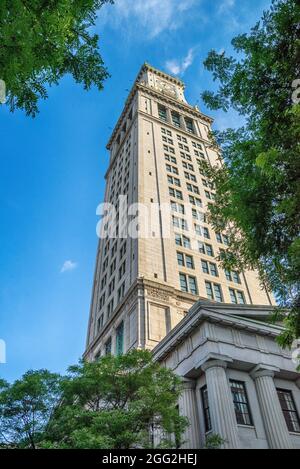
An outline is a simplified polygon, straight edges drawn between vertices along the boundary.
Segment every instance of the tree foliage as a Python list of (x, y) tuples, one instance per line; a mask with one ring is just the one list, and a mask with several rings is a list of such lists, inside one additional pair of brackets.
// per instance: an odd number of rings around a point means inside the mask
[[(180, 440), (182, 432), (185, 427), (186, 419), (178, 415), (177, 403), (181, 388), (180, 380), (169, 370), (152, 361), (150, 352), (134, 350), (125, 355), (115, 357), (110, 355), (91, 363), (83, 362), (76, 366), (70, 368), (70, 375), (66, 380), (63, 387), (63, 401), (61, 405), (56, 411), (48, 426), (45, 438), (44, 447), (57, 448), (114, 448), (124, 449), (136, 447), (173, 446)], [(160, 435), (159, 441), (156, 441), (155, 433)]]
[(29, 371), (23, 375), (21, 379), (16, 381), (11, 385), (1, 379), (0, 384), (0, 443), (5, 446), (10, 447), (29, 448), (33, 449), (37, 447), (41, 439), (46, 426), (55, 408), (58, 404), (61, 395), (59, 375), (50, 372), (46, 370), (41, 370), (37, 371)]
[(103, 86), (103, 81), (109, 76), (98, 49), (98, 36), (89, 32), (95, 24), (97, 11), (106, 3), (113, 3), (113, 0), (1, 0), (0, 5), (0, 78), (6, 82), (7, 102), (12, 112), (18, 108), (25, 110), (27, 115), (35, 116), (38, 111), (38, 100), (47, 98), (47, 85), (58, 84), (59, 80), (66, 74), (71, 74), (77, 83), (82, 83), (86, 90), (95, 84), (100, 91)]
[(21, 448), (79, 448), (100, 449), (117, 448), (124, 449), (138, 447), (175, 447), (179, 445), (187, 423), (186, 418), (179, 416), (177, 405), (182, 387), (180, 379), (170, 371), (151, 359), (151, 352), (134, 350), (124, 355), (115, 357), (110, 355), (91, 363), (82, 361), (77, 365), (70, 367), (68, 375), (63, 377), (45, 370), (27, 372), (22, 378), (11, 385), (4, 381), (0, 380), (0, 447)]
[(234, 110), (244, 117), (245, 125), (237, 130), (230, 129), (214, 133), (214, 142), (217, 148), (221, 149), (225, 164), (221, 163), (212, 168), (207, 164), (203, 167), (216, 185), (216, 203), (210, 206), (210, 219), (217, 230), (228, 230), (230, 242), (229, 250), (222, 257), (223, 265), (228, 268), (255, 268), (259, 270), (262, 282), (274, 291), (282, 308), (290, 308), (288, 315), (283, 315), (286, 328), (281, 340), (282, 345), (291, 345), (293, 339), (300, 336), (300, 145), (300, 104), (293, 97), (293, 83), (300, 75), (300, 5), (296, 0), (273, 0), (270, 10), (265, 12), (260, 21), (251, 29), (250, 33), (237, 36), (232, 41), (237, 57), (227, 57), (225, 53), (210, 52), (204, 64), (219, 84), (217, 93), (207, 91), (201, 96), (211, 109)]

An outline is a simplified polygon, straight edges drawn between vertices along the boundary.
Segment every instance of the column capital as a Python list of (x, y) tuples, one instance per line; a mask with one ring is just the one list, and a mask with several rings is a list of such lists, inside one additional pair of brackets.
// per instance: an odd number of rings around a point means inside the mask
[(197, 365), (195, 368), (200, 369), (205, 372), (208, 369), (212, 367), (219, 367), (226, 368), (228, 364), (232, 362), (233, 360), (232, 358), (226, 355), (219, 354), (215, 353), (210, 353), (203, 358)]
[(213, 367), (220, 367), (225, 369), (226, 367), (227, 369), (227, 362), (223, 360), (220, 360), (213, 359), (206, 361), (201, 367), (201, 369), (205, 372), (209, 369)]
[(196, 386), (196, 381), (191, 379), (186, 379), (186, 378), (182, 380), (183, 389), (187, 389), (186, 390), (190, 389), (194, 389)]
[(259, 364), (254, 367), (250, 374), (251, 376), (254, 380), (260, 377), (268, 376), (272, 378), (274, 377), (275, 372), (281, 371), (277, 367), (265, 364)]

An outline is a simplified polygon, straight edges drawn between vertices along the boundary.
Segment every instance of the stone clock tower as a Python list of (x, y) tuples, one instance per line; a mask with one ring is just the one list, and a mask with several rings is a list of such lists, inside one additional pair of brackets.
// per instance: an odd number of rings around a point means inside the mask
[[(186, 313), (199, 298), (208, 299), (216, 303), (270, 305), (274, 303), (272, 296), (260, 285), (255, 271), (225, 272), (218, 263), (217, 256), (228, 246), (226, 233), (216, 233), (207, 222), (206, 215), (207, 203), (213, 203), (214, 189), (201, 170), (200, 164), (203, 159), (214, 165), (218, 156), (210, 146), (209, 135), (212, 119), (187, 103), (184, 94), (184, 85), (182, 81), (144, 63), (126, 101), (124, 108), (107, 145), (110, 155), (110, 160), (106, 175), (106, 185), (105, 200), (117, 208), (120, 195), (127, 196), (128, 206), (138, 202), (150, 210), (153, 204), (167, 204), (172, 208), (171, 225), (171, 236), (164, 237), (164, 217), (160, 213), (149, 237), (119, 237), (100, 240), (97, 255), (85, 357), (91, 359), (107, 353), (121, 353), (136, 347), (152, 349), (183, 319)], [(186, 206), (189, 206), (193, 217), (192, 227), (187, 225)]]

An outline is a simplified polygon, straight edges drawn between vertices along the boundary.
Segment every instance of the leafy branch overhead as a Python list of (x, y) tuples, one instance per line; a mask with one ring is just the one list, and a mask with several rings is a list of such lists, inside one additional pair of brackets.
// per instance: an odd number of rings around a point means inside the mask
[(300, 336), (300, 129), (300, 104), (293, 99), (293, 82), (300, 77), (300, 4), (295, 0), (274, 0), (270, 9), (264, 13), (260, 22), (253, 27), (249, 34), (242, 34), (231, 41), (239, 59), (212, 51), (204, 63), (219, 85), (216, 93), (205, 91), (202, 97), (210, 109), (235, 110), (245, 119), (245, 125), (238, 130), (228, 129), (214, 134), (215, 143), (221, 150), (226, 164), (211, 168), (206, 165), (205, 169), (216, 185), (216, 202), (210, 208), (211, 221), (217, 230), (229, 229), (230, 246), (223, 259), (227, 268), (255, 268), (259, 270), (262, 282), (274, 291), (281, 307), (291, 309), (287, 317), (284, 313), (286, 329), (280, 341), (284, 345), (291, 345), (293, 339)]
[(35, 116), (38, 111), (38, 100), (47, 98), (47, 86), (57, 84), (64, 75), (71, 74), (77, 83), (82, 83), (87, 91), (93, 84), (101, 91), (104, 80), (109, 76), (98, 49), (98, 36), (91, 33), (99, 10), (106, 3), (113, 3), (113, 0), (2, 0), (0, 4), (0, 79), (5, 80), (7, 95), (7, 103), (11, 111), (18, 109), (23, 109), (27, 115)]

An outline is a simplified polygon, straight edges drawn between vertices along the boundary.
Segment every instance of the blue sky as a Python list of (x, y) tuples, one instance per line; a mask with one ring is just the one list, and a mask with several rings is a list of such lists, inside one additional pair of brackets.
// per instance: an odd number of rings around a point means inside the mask
[(212, 113), (206, 110), (200, 98), (201, 91), (214, 86), (202, 63), (210, 49), (231, 51), (230, 41), (236, 34), (247, 31), (260, 17), (263, 10), (270, 6), (269, 0), (117, 0), (115, 6), (107, 5), (99, 12), (96, 28), (100, 36), (100, 50), (112, 77), (106, 81), (104, 91), (100, 93), (94, 89), (87, 93), (69, 77), (65, 77), (58, 86), (49, 89), (49, 98), (40, 104), (40, 114), (33, 120), (21, 112), (11, 113), (2, 105), (0, 109), (0, 204), (1, 216), (0, 245), (0, 338), (5, 340), (7, 349), (7, 364), (0, 364), (0, 376), (12, 381), (28, 369), (48, 368), (53, 371), (64, 372), (69, 364), (75, 363), (84, 350), (97, 242), (95, 229), (97, 221), (96, 206), (103, 200), (104, 176), (108, 161), (108, 155), (105, 146), (141, 64), (146, 61), (156, 67), (178, 75), (186, 82), (186, 97), (191, 104), (197, 104), (216, 119), (216, 128), (239, 125), (239, 119), (233, 114)]

